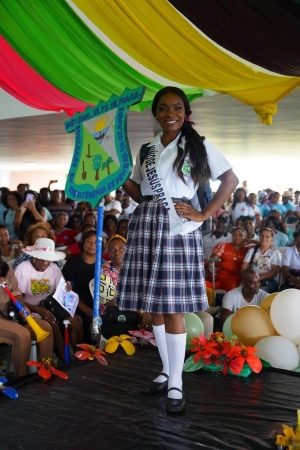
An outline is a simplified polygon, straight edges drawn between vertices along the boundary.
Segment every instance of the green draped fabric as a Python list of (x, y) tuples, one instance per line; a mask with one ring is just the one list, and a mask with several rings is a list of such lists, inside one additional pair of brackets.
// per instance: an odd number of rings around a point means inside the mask
[[(137, 109), (142, 109), (150, 104), (155, 94), (162, 86), (139, 73), (119, 58), (98, 39), (73, 11), (64, 0), (26, 0), (12, 1), (0, 0), (0, 33), (27, 63), (48, 81), (61, 90), (73, 97), (95, 105), (100, 100), (107, 101), (112, 93), (118, 95), (122, 93), (125, 87), (132, 88), (142, 85), (146, 86), (146, 90), (142, 104), (137, 105)], [(189, 97), (190, 101), (202, 95), (202, 90), (193, 88), (185, 90)]]

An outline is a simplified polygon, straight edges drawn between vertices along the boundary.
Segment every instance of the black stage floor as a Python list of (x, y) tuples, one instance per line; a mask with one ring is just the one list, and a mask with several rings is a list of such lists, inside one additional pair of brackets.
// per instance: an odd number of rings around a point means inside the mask
[(186, 412), (171, 416), (165, 412), (165, 395), (149, 396), (141, 392), (142, 386), (156, 376), (161, 369), (157, 348), (137, 348), (137, 353), (129, 358), (121, 348), (115, 353), (107, 356), (109, 366), (102, 366), (96, 361), (80, 362), (64, 367), (70, 378), (66, 381), (54, 376), (45, 382), (36, 374), (10, 384), (19, 391), (19, 398), (14, 401), (0, 394), (0, 417), (1, 423), (0, 450), (14, 450), (57, 449), (92, 450), (177, 449), (245, 450), (276, 449), (276, 435), (282, 431), (281, 423), (295, 427), (299, 407), (300, 383), (299, 373), (266, 369), (257, 375), (253, 374), (246, 378), (202, 371), (184, 374), (184, 388), (187, 400)]

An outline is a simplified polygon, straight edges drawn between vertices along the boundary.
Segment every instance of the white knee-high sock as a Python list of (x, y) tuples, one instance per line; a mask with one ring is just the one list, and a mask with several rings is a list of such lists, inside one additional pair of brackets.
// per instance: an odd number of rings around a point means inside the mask
[[(168, 375), (169, 375), (169, 369), (168, 354), (166, 341), (165, 324), (157, 326), (153, 326), (153, 330), (157, 345), (162, 362), (163, 365), (162, 372)], [(153, 380), (156, 382), (161, 383), (166, 381), (165, 377), (161, 375), (158, 376), (158, 377)]]
[[(172, 334), (166, 333), (166, 339), (168, 352), (169, 366), (169, 372), (168, 389), (175, 387), (182, 390), (182, 373), (184, 361), (186, 346), (186, 333), (178, 334)], [(171, 390), (168, 394), (169, 398), (177, 399), (181, 399), (182, 395), (179, 391), (175, 390)]]

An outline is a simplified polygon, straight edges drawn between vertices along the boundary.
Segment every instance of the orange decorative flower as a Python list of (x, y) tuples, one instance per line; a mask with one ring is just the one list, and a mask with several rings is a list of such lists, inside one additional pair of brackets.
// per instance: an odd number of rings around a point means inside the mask
[(209, 359), (211, 355), (219, 355), (219, 353), (215, 348), (217, 344), (214, 342), (210, 342), (206, 339), (202, 333), (201, 332), (200, 337), (195, 337), (190, 343), (191, 345), (195, 345), (195, 347), (191, 347), (190, 350), (192, 352), (196, 352), (196, 354), (194, 357), (194, 362), (197, 363), (201, 357), (205, 360), (205, 359)]
[(114, 353), (121, 344), (122, 347), (128, 355), (132, 355), (135, 353), (135, 349), (134, 345), (130, 342), (131, 336), (123, 334), (119, 336), (114, 336), (108, 339), (105, 345), (105, 349), (107, 353)]
[(96, 348), (95, 346), (87, 344), (78, 344), (77, 347), (82, 348), (84, 351), (81, 350), (76, 352), (74, 355), (77, 359), (81, 360), (85, 360), (87, 359), (92, 360), (96, 358), (98, 362), (104, 365), (108, 365), (106, 359), (101, 355), (105, 355), (105, 352), (101, 350)]
[(44, 358), (42, 363), (37, 361), (28, 361), (25, 363), (29, 366), (34, 366), (39, 367), (38, 374), (40, 376), (45, 379), (50, 379), (52, 375), (52, 374), (57, 376), (63, 379), (68, 379), (69, 377), (66, 373), (56, 369), (55, 367), (51, 365), (52, 363), (52, 358), (48, 357), (50, 358)]

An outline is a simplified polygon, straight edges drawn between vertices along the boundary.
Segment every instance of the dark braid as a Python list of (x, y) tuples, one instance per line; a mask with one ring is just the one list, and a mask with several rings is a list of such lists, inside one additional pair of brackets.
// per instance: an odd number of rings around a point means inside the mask
[[(178, 153), (173, 166), (175, 170), (177, 167), (177, 173), (183, 182), (185, 182), (182, 170), (182, 165), (183, 167), (185, 157), (189, 154), (189, 159), (192, 165), (191, 170), (191, 176), (195, 184), (198, 183), (203, 187), (207, 182), (211, 175), (210, 169), (208, 163), (207, 152), (203, 141), (205, 138), (201, 136), (193, 129), (192, 124), (188, 122), (183, 123), (181, 135), (178, 141)], [(184, 136), (186, 141), (184, 150), (180, 147), (183, 138)]]
[[(205, 146), (203, 142), (205, 138), (199, 135), (193, 128), (191, 122), (185, 121), (181, 129), (181, 135), (177, 143), (178, 151), (177, 156), (174, 162), (173, 169), (177, 170), (177, 174), (182, 181), (186, 184), (182, 170), (185, 158), (188, 154), (191, 164), (191, 176), (195, 184), (198, 183), (203, 187), (207, 182), (211, 175)], [(152, 107), (152, 112), (155, 118), (157, 113), (157, 109), (160, 98), (168, 93), (172, 93), (179, 96), (183, 102), (185, 110), (185, 115), (187, 118), (191, 114), (190, 105), (185, 93), (180, 88), (169, 86), (158, 91), (153, 100)], [(185, 137), (185, 147), (184, 149), (180, 147), (183, 137)]]

